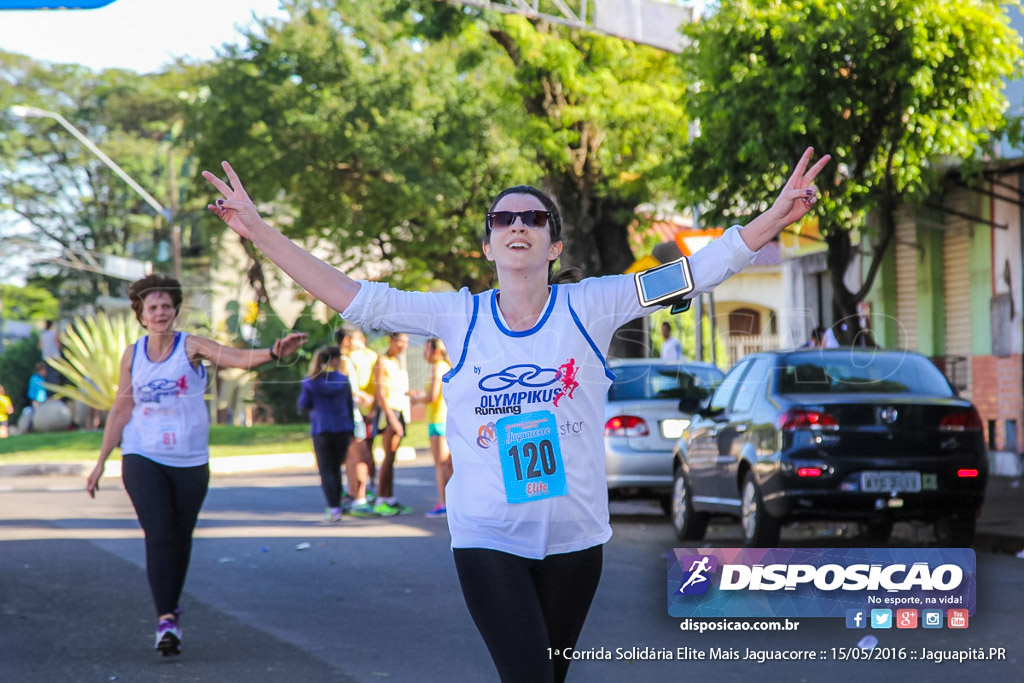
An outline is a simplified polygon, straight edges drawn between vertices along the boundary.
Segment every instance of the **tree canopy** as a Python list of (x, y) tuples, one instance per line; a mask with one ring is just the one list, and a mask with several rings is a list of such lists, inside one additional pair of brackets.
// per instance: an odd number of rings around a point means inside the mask
[[(1003, 80), (1020, 74), (1021, 39), (1010, 27), (1002, 6), (1020, 6), (995, 0), (892, 0), (883, 3), (872, 0), (781, 2), (774, 0), (736, 0), (721, 3), (716, 13), (685, 31), (696, 47), (679, 58), (690, 80), (689, 110), (700, 122), (700, 135), (693, 140), (679, 162), (683, 187), (693, 199), (707, 198), (710, 219), (726, 221), (769, 205), (801, 151), (809, 145), (835, 158), (816, 183), (824, 192), (816, 214), (826, 238), (837, 315), (854, 316), (856, 303), (867, 294), (895, 228), (895, 212), (900, 203), (920, 201), (936, 189), (949, 159), (970, 160), (985, 155), (992, 140), (1006, 125)], [(848, 291), (843, 279), (853, 254), (849, 233), (867, 229), (865, 215), (877, 211), (867, 277), (858, 292)]]
[(506, 134), (507, 102), (492, 96), (509, 75), (481, 56), (482, 35), (428, 39), (417, 34), (422, 17), (411, 11), (410, 3), (392, 0), (374, 3), (297, 0), (287, 5), (289, 20), (265, 20), (261, 30), (247, 36), (247, 45), (229, 50), (206, 83), (209, 95), (194, 109), (191, 132), (203, 167), (219, 172), (219, 160), (230, 159), (255, 199), (265, 202), (264, 211), (289, 237), (320, 246), (333, 263), (349, 269), (367, 262), (385, 264), (381, 274), (399, 286), (424, 287), (438, 279), (454, 286), (490, 284), (491, 271), (479, 256), (483, 217), (489, 197), (521, 175), (526, 165), (519, 148)]
[[(187, 79), (183, 72), (172, 70), (157, 76), (142, 76), (126, 70), (107, 70), (97, 73), (82, 66), (40, 63), (20, 55), (0, 53), (0, 115), (6, 125), (0, 136), (0, 209), (5, 213), (4, 248), (0, 258), (9, 264), (12, 257), (30, 258), (37, 265), (31, 274), (38, 284), (62, 293), (61, 304), (65, 311), (74, 310), (78, 304), (120, 287), (119, 281), (45, 263), (69, 250), (77, 253), (90, 252), (153, 261), (156, 267), (170, 269), (170, 216), (159, 215), (143, 198), (51, 116), (20, 118), (9, 109), (15, 104), (61, 115), (169, 210), (180, 209), (182, 191), (176, 187), (172, 137), (181, 124), (185, 104), (177, 97)], [(177, 220), (194, 229), (198, 212), (178, 212)]]

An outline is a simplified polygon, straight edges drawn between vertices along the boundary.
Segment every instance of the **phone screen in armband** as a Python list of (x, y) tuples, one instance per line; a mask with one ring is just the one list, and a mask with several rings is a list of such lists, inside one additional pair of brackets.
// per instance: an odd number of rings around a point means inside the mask
[(640, 305), (645, 306), (651, 306), (667, 304), (676, 299), (680, 299), (694, 290), (694, 285), (687, 257), (683, 257), (674, 261), (643, 271), (634, 274), (634, 278)]

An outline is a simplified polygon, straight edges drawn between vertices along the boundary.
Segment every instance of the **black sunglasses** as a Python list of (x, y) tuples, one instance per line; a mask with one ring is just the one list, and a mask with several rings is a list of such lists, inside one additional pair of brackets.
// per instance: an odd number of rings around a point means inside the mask
[(486, 214), (486, 223), (488, 231), (508, 229), (514, 223), (517, 216), (526, 228), (541, 229), (547, 227), (550, 216), (550, 212), (542, 210), (528, 210), (519, 212), (511, 211), (499, 211)]

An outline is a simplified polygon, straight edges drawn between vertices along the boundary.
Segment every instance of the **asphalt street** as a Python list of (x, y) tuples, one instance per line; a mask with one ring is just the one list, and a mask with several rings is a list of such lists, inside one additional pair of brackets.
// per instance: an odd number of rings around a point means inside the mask
[[(87, 498), (78, 475), (0, 477), (0, 681), (38, 683), (65, 681), (207, 681), (221, 683), (276, 681), (442, 682), (496, 680), (487, 653), (464, 607), (451, 559), (445, 520), (422, 517), (434, 502), (432, 469), (413, 462), (398, 469), (397, 492), (416, 512), (397, 518), (321, 523), (322, 503), (315, 474), (216, 475), (200, 521), (184, 600), (184, 655), (163, 659), (151, 648), (155, 622), (146, 582), (141, 534), (126, 495), (116, 479), (108, 479), (97, 500)], [(852, 648), (865, 633), (848, 630), (841, 619), (804, 619), (796, 632), (685, 633), (666, 610), (666, 553), (679, 544), (654, 503), (612, 503), (614, 538), (606, 547), (604, 577), (579, 645), (581, 652), (637, 653), (630, 659), (577, 661), (570, 670), (570, 681), (652, 681), (708, 678), (717, 681), (819, 681), (834, 677), (855, 681), (958, 681), (969, 675), (993, 681), (1020, 681), (1024, 642), (1018, 614), (1024, 599), (1024, 559), (988, 548), (978, 549), (978, 609), (967, 631), (911, 631), (879, 634), (879, 648), (940, 649), (1005, 648), (1005, 660), (933, 663), (920, 660), (860, 661), (768, 661), (743, 659), (748, 650), (832, 652), (832, 648)], [(787, 528), (782, 544), (797, 546), (857, 546), (845, 527)], [(741, 653), (736, 661), (643, 660), (643, 653), (678, 651), (680, 647), (707, 652), (714, 648)], [(735, 526), (715, 525), (706, 543), (717, 548), (740, 545)], [(891, 546), (927, 546), (931, 541), (920, 531), (899, 525)]]

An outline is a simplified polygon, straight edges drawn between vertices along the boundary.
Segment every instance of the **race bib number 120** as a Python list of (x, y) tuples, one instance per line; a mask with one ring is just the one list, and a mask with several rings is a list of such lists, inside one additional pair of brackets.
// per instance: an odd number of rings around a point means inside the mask
[(539, 411), (525, 414), (505, 417), (495, 422), (507, 503), (524, 503), (567, 494), (567, 484), (554, 415), (548, 411)]

